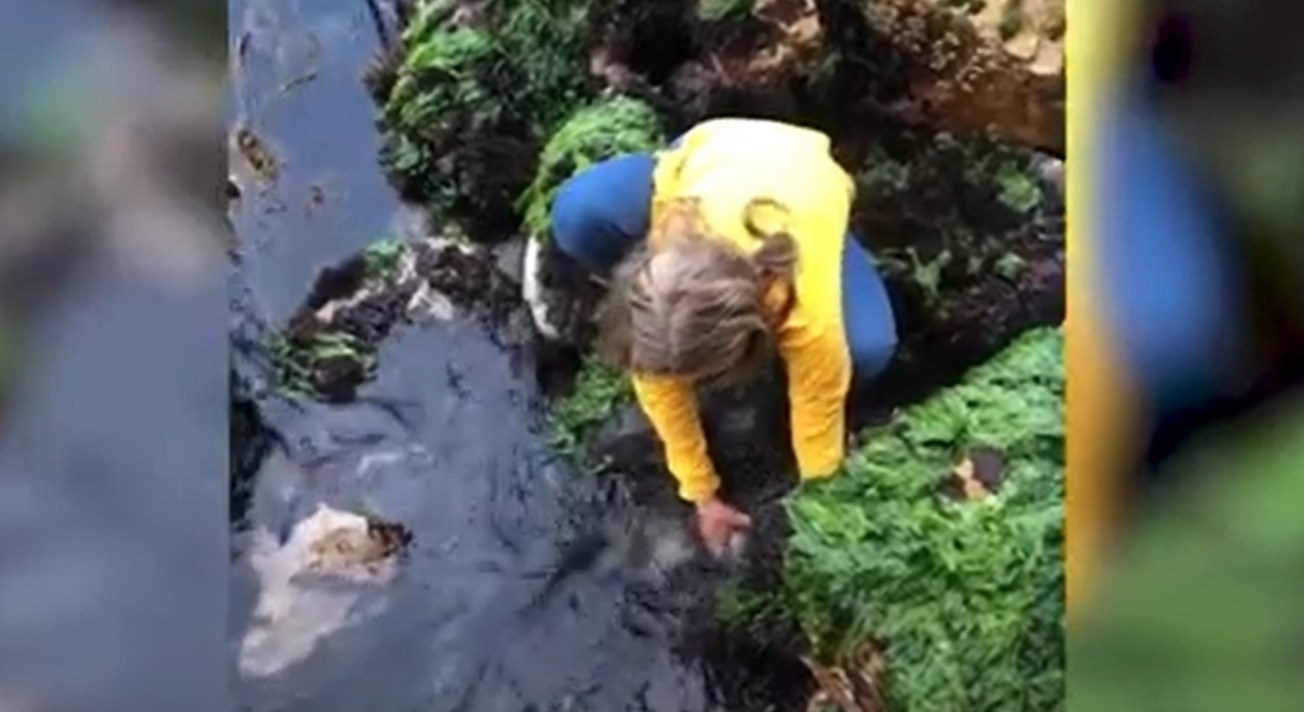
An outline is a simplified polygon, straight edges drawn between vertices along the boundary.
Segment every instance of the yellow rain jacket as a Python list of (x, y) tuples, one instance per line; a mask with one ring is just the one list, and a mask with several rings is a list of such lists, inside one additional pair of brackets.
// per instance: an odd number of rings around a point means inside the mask
[[(793, 446), (802, 479), (831, 476), (845, 457), (845, 403), (852, 372), (842, 319), (841, 261), (855, 185), (831, 156), (829, 137), (819, 131), (771, 121), (744, 119), (716, 119), (700, 124), (685, 134), (678, 145), (657, 155), (651, 220), (655, 226), (666, 202), (679, 198), (696, 198), (709, 228), (751, 252), (760, 244), (744, 227), (744, 210), (756, 198), (770, 199), (787, 209), (779, 219), (797, 242), (796, 306), (778, 331), (777, 346), (787, 372)], [(698, 415), (695, 386), (689, 380), (635, 373), (632, 380), (638, 400), (664, 444), (669, 470), (678, 482), (681, 498), (696, 503), (713, 497), (720, 483), (708, 454)], [(754, 215), (760, 227), (767, 222)]]

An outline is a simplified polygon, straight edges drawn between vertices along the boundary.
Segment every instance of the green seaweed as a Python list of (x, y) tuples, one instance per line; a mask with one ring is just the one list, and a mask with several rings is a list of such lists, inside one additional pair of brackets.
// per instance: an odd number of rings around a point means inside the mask
[(384, 238), (371, 243), (362, 252), (368, 278), (374, 280), (385, 280), (391, 277), (399, 265), (405, 252), (405, 246), (403, 241), (393, 238)]
[(909, 162), (899, 160), (888, 154), (881, 145), (874, 145), (862, 165), (862, 169), (857, 177), (858, 189), (869, 195), (885, 197), (898, 194), (909, 189), (912, 180)]
[(293, 339), (277, 331), (268, 338), (267, 350), (273, 365), (277, 387), (284, 393), (317, 400), (324, 399), (320, 374), (332, 363), (336, 366), (333, 370), (337, 370), (342, 363), (364, 379), (373, 376), (377, 365), (375, 349), (346, 331), (320, 331), (307, 338)]
[(790, 610), (784, 606), (782, 597), (759, 592), (760, 583), (751, 579), (745, 573), (726, 580), (714, 590), (713, 610), (716, 620), (728, 634), (740, 640), (771, 641), (778, 631), (788, 631), (796, 628), (796, 623)]
[(712, 22), (721, 22), (737, 20), (747, 16), (752, 10), (753, 0), (701, 0), (695, 4), (696, 16), (703, 21)]
[(950, 250), (944, 250), (931, 259), (925, 260), (920, 258), (916, 249), (911, 247), (906, 249), (910, 259), (914, 281), (922, 287), (928, 304), (935, 304), (941, 295), (942, 272), (952, 262), (953, 256)]
[(996, 197), (1002, 204), (1019, 214), (1029, 214), (1039, 206), (1041, 201), (1041, 190), (1035, 178), (1015, 165), (1007, 162), (1001, 165), (994, 175), (999, 191)]
[[(993, 360), (971, 371), (960, 383), (903, 412), (886, 426), (865, 433), (838, 477), (802, 486), (786, 503), (794, 531), (787, 543), (779, 590), (731, 592), (721, 613), (738, 623), (751, 612), (773, 617), (777, 606), (798, 622), (818, 660), (835, 664), (867, 646), (883, 650), (886, 662), (883, 685), (889, 708), (895, 712), (993, 710), (1064, 710), (1062, 562), (1063, 515), (1062, 334), (1056, 329), (1041, 329), (1025, 334)], [(954, 502), (938, 494), (958, 458), (970, 448), (982, 446), (1002, 452), (1005, 480), (992, 495)]]
[(664, 137), (658, 118), (651, 108), (642, 102), (631, 98), (618, 96), (583, 107), (572, 115), (553, 133), (542, 150), (534, 180), (517, 201), (524, 215), (524, 226), (529, 234), (545, 238), (547, 233), (548, 213), (557, 189), (567, 178), (597, 162), (620, 154), (651, 151), (663, 144)]
[(933, 304), (987, 276), (987, 266), (994, 265), (1011, 252), (1011, 245), (1027, 232), (1029, 220), (1043, 207), (1040, 183), (1026, 153), (979, 138), (959, 138), (905, 129), (871, 146), (855, 175), (858, 196), (852, 224), (869, 242), (889, 276), (916, 285), (926, 304)]
[(998, 259), (993, 265), (995, 272), (1003, 278), (1011, 281), (1017, 279), (1019, 275), (1023, 273), (1027, 266), (1026, 261), (1016, 254), (1010, 253)]
[[(368, 341), (376, 337), (360, 331), (354, 334), (347, 318), (340, 319), (341, 311), (349, 309), (346, 305), (343, 310), (336, 311), (331, 321), (320, 323), (315, 315), (303, 314), (290, 320), (292, 325), (268, 335), (266, 348), (273, 365), (278, 386), (283, 392), (318, 400), (329, 400), (328, 390), (337, 393), (348, 384), (356, 384), (373, 377), (376, 369), (378, 344)], [(399, 268), (405, 256), (410, 254), (410, 243), (396, 237), (385, 237), (369, 243), (357, 256), (361, 259), (363, 274), (353, 293), (335, 295), (335, 299), (347, 301), (368, 294), (383, 293), (400, 287)]]
[(453, 24), (447, 1), (432, 0), (420, 3), (402, 35), (403, 52), (391, 90), (380, 111), (380, 123), (386, 136), (380, 160), (390, 174), (425, 199), (435, 213), (452, 222), (469, 220), (487, 206), (511, 209), (510, 200), (520, 189), (510, 174), (531, 158), (529, 154), (503, 156), (500, 165), (486, 165), (495, 147), (536, 143), (592, 94), (585, 61), (587, 3), (576, 0), (523, 0), (486, 4), (484, 19), (474, 27)]
[(632, 386), (627, 375), (603, 364), (595, 356), (588, 356), (578, 374), (576, 382), (569, 394), (554, 401), (549, 411), (550, 431), (550, 442), (560, 452), (583, 461), (588, 459), (584, 444), (597, 427), (606, 422), (622, 405), (632, 402), (634, 397)]

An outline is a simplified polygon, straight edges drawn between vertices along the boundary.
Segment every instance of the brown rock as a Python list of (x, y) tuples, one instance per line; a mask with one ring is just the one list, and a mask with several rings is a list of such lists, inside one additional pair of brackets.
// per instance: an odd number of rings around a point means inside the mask
[[(253, 530), (248, 543), (248, 565), (258, 581), (258, 597), (250, 624), (241, 637), (238, 662), (241, 673), (251, 677), (273, 676), (309, 658), (327, 637), (372, 615), (368, 607), (357, 605), (364, 590), (373, 593), (385, 591), (398, 575), (401, 550), (412, 538), (404, 527), (319, 503), (312, 514), (297, 522), (286, 539), (263, 527)], [(342, 588), (330, 584), (342, 580), (354, 585)]]
[(808, 708), (813, 710), (826, 708), (830, 704), (845, 712), (885, 712), (885, 704), (881, 689), (881, 681), (885, 666), (883, 655), (876, 646), (866, 645), (834, 664), (825, 665), (808, 658), (803, 659), (816, 682), (817, 691)]
[[(878, 113), (959, 135), (976, 134), (1062, 156), (1064, 151), (1064, 0), (856, 0), (846, 12), (821, 6), (814, 0), (753, 0), (746, 6), (731, 0), (692, 0), (697, 11), (680, 21), (694, 40), (664, 76), (646, 64), (650, 57), (664, 57), (618, 17), (602, 30), (589, 56), (588, 72), (611, 90), (664, 98), (691, 122), (720, 113), (759, 114), (827, 124), (830, 112), (852, 125), (862, 126), (864, 117)], [(867, 26), (870, 47), (860, 47), (862, 32), (841, 26), (845, 23), (858, 24), (857, 9)], [(833, 74), (838, 77), (834, 85), (824, 84)]]
[[(412, 540), (410, 532), (400, 524), (382, 521), (371, 517), (357, 517), (349, 518), (345, 515), (308, 544), (308, 569), (316, 571), (336, 571), (342, 568), (362, 566), (373, 567), (395, 555)], [(330, 510), (319, 509), (318, 516)]]
[(757, 0), (752, 8), (752, 15), (766, 24), (773, 31), (774, 42), (756, 54), (749, 65), (749, 75), (765, 77), (769, 81), (778, 81), (797, 74), (809, 72), (822, 55), (824, 34), (818, 10), (814, 0)]
[(808, 74), (823, 56), (824, 34), (815, 0), (756, 0), (750, 11), (752, 17), (762, 23), (760, 32), (741, 31), (716, 37), (702, 63), (710, 69), (718, 85), (734, 89), (753, 89), (774, 87), (793, 77)]
[(979, 446), (971, 449), (954, 465), (951, 476), (944, 484), (943, 490), (945, 495), (952, 499), (970, 501), (984, 498), (996, 492), (1004, 479), (1004, 458), (1001, 452), (993, 448)]
[(950, 0), (860, 0), (860, 6), (871, 27), (895, 46), (907, 59), (907, 94), (886, 108), (892, 113), (959, 134), (982, 133), (999, 140), (1041, 149), (1058, 155), (1064, 154), (1064, 0), (974, 0), (959, 8)]

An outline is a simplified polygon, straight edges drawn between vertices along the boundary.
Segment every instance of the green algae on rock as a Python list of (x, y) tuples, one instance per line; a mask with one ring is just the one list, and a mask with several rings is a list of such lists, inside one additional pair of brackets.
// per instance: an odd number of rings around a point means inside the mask
[(508, 342), (513, 338), (507, 324), (518, 297), (517, 288), (491, 264), (491, 252), (445, 238), (406, 239), (384, 238), (375, 241), (341, 263), (324, 268), (318, 274), (306, 298), (284, 326), (267, 336), (267, 345), (280, 388), (295, 395), (331, 402), (345, 402), (354, 399), (358, 387), (375, 375), (380, 345), (396, 326), (415, 320), (451, 318), (460, 310), (485, 317), (486, 325), (506, 330), (499, 334)]
[(653, 151), (662, 145), (664, 136), (656, 113), (643, 102), (629, 97), (617, 96), (582, 108), (569, 117), (550, 137), (541, 152), (534, 180), (522, 195), (518, 203), (524, 214), (524, 224), (528, 234), (543, 237), (547, 235), (548, 213), (558, 187), (568, 178), (593, 164), (620, 154)]
[(870, 144), (855, 176), (858, 194), (852, 222), (891, 273), (908, 274), (918, 270), (909, 255), (910, 249), (929, 255), (925, 262), (944, 252), (965, 257), (948, 271), (958, 283), (987, 273), (993, 262), (1008, 254), (1021, 234), (1032, 230), (1046, 198), (1030, 153), (982, 139), (958, 138), (907, 129), (893, 132), (889, 139)]
[(346, 400), (352, 395), (351, 389), (345, 394), (334, 385), (341, 383), (359, 383), (372, 377), (376, 366), (375, 349), (346, 331), (326, 331), (305, 337), (291, 336), (278, 332), (269, 338), (268, 351), (274, 365), (278, 386), (286, 393), (307, 398), (332, 402)]
[[(817, 679), (835, 679), (864, 674), (892, 711), (1063, 710), (1063, 516), (1062, 335), (1058, 329), (1038, 329), (1023, 335), (997, 357), (971, 371), (962, 382), (901, 413), (886, 426), (864, 433), (841, 474), (829, 481), (804, 484), (787, 502), (793, 533), (786, 544), (780, 589), (774, 593), (731, 592), (725, 612), (734, 618), (764, 613), (766, 627), (775, 627), (775, 615), (789, 616), (805, 634)], [(999, 453), (1000, 481), (971, 489), (968, 497), (949, 498), (942, 493), (976, 453)]]
[(1061, 322), (1063, 313), (1064, 276), (1063, 198), (1046, 174), (1055, 164), (1054, 159), (982, 139), (934, 134), (887, 123), (865, 144), (856, 147), (847, 163), (861, 166), (856, 173), (857, 194), (851, 222), (854, 232), (876, 257), (891, 296), (901, 341), (891, 373), (875, 381), (865, 400), (896, 405), (917, 402), (1001, 349), (1014, 336), (1032, 328)]
[(398, 269), (405, 250), (403, 242), (394, 238), (385, 238), (372, 243), (363, 250), (363, 258), (366, 268), (366, 274), (369, 279), (383, 282), (394, 277)]
[(560, 452), (585, 463), (591, 458), (585, 445), (590, 435), (617, 412), (620, 407), (633, 401), (634, 395), (630, 381), (626, 375), (607, 366), (593, 356), (589, 356), (584, 361), (571, 391), (551, 404), (549, 411), (551, 442)]
[(268, 352), (274, 367), (279, 387), (289, 393), (308, 398), (337, 402), (351, 399), (357, 385), (373, 377), (377, 363), (376, 351), (380, 339), (400, 317), (405, 298), (400, 284), (404, 258), (411, 262), (414, 256), (411, 244), (396, 238), (383, 238), (373, 242), (341, 265), (320, 271), (309, 295), (284, 328), (271, 333), (267, 339)]
[[(546, 145), (568, 118), (592, 108), (590, 119), (622, 121), (621, 107), (637, 107), (633, 99), (600, 99), (605, 96), (628, 94), (650, 102), (662, 118), (675, 126), (722, 114), (753, 113), (776, 102), (789, 107), (783, 118), (830, 130), (837, 144), (856, 143), (866, 135), (867, 112), (890, 116), (908, 72), (897, 60), (903, 48), (876, 37), (886, 31), (854, 7), (810, 5), (794, 27), (759, 29), (790, 10), (742, 0), (680, 4), (675, 2), (631, 3), (620, 0), (560, 0), (463, 5), (446, 0), (419, 0), (406, 18), (400, 42), (386, 61), (386, 79), (371, 81), (384, 137), (381, 160), (394, 183), (408, 199), (427, 205), (446, 224), (456, 224), (477, 243), (505, 238), (519, 227), (523, 209), (528, 226), (537, 230), (548, 185), (563, 178), (547, 166)], [(1006, 201), (1028, 209), (1035, 194), (1014, 177)], [(819, 28), (836, 20), (870, 29), (840, 32), (826, 42), (818, 40)], [(674, 35), (673, 47), (656, 48), (644, 24)], [(1027, 138), (1021, 112), (997, 135)], [(878, 109), (859, 109), (848, 119), (847, 102)], [(876, 0), (867, 5), (895, 8), (895, 0)], [(1040, 116), (1055, 111), (1038, 106), (1026, 110)], [(751, 40), (724, 41), (736, 32)], [(885, 9), (871, 16), (897, 17)], [(642, 105), (637, 111), (650, 117), (652, 110)], [(806, 96), (806, 102), (785, 101), (795, 96)], [(866, 71), (881, 78), (866, 83)], [(1030, 140), (1021, 143), (1040, 146), (1046, 141)], [(950, 125), (941, 117), (934, 127)]]
[(515, 199), (530, 179), (537, 146), (548, 132), (595, 92), (585, 69), (587, 3), (577, 1), (494, 3), (468, 14), (443, 0), (420, 2), (403, 30), (393, 80), (383, 84), (379, 122), (385, 137), (380, 160), (405, 197), (423, 202), (445, 221), (483, 223), (489, 230), (510, 230)]

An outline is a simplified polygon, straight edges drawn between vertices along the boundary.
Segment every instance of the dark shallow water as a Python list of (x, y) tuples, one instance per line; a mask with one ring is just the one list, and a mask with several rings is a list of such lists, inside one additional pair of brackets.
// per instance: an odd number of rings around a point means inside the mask
[[(685, 612), (693, 597), (659, 566), (667, 557), (629, 559), (602, 555), (599, 533), (627, 515), (620, 502), (559, 462), (545, 447), (530, 357), (503, 350), (477, 322), (457, 321), (399, 327), (381, 348), (379, 376), (353, 405), (294, 404), (265, 393), (265, 371), (248, 343), (261, 322), (281, 323), (307, 294), (316, 270), (346, 258), (377, 237), (401, 229), (401, 206), (378, 172), (372, 108), (358, 78), (377, 40), (362, 0), (235, 2), (231, 3), (232, 34), (250, 33), (232, 112), (267, 140), (283, 163), (279, 180), (265, 194), (246, 189), (236, 220), (240, 249), (233, 280), (234, 327), (247, 343), (237, 349), (236, 364), (276, 442), (256, 473), (246, 526), (236, 536), (229, 632), (240, 708), (252, 711), (353, 712), (565, 710), (686, 712), (707, 707), (701, 671), (674, 652)], [(321, 505), (401, 522), (415, 537), (393, 574), (379, 581), (345, 582), (289, 576), (294, 528)], [(592, 557), (577, 556), (585, 543), (599, 542)], [(313, 186), (324, 187), (325, 200), (312, 206)], [(283, 603), (274, 622), (261, 615)]]

